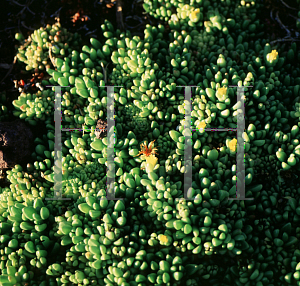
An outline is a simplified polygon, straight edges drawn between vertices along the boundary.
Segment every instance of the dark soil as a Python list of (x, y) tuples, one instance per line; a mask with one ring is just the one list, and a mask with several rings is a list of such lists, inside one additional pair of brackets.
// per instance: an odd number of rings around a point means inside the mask
[(296, 0), (284, 0), (283, 2), (280, 0), (260, 0), (263, 4), (264, 8), (260, 10), (258, 15), (261, 20), (265, 25), (265, 31), (267, 35), (269, 35), (270, 40), (272, 41), (285, 38), (285, 37), (297, 39), (299, 42), (300, 38), (300, 33), (296, 29), (296, 22), (297, 14), (299, 10), (299, 5), (297, 5)]
[(33, 145), (33, 135), (30, 129), (25, 124), (21, 119), (16, 118), (16, 120), (9, 122), (0, 122), (0, 169), (4, 169), (13, 168), (17, 164), (19, 164), (26, 159), (28, 159), (33, 151), (32, 149)]

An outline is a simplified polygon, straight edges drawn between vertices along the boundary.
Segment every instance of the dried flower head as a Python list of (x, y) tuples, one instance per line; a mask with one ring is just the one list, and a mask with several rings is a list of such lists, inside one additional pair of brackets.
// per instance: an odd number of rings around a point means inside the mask
[(146, 142), (146, 141), (140, 145), (141, 147), (141, 151), (135, 156), (138, 156), (142, 154), (146, 156), (147, 157), (148, 157), (152, 154), (157, 154), (158, 156), (158, 153), (156, 153), (157, 148), (161, 146), (158, 146), (154, 148), (152, 148), (153, 144), (154, 144), (155, 140), (154, 140), (149, 143), (149, 147), (147, 147)]
[(105, 120), (99, 119), (97, 122), (96, 128), (95, 131), (96, 138), (101, 139), (103, 139), (106, 135), (107, 137), (107, 122), (103, 121)]

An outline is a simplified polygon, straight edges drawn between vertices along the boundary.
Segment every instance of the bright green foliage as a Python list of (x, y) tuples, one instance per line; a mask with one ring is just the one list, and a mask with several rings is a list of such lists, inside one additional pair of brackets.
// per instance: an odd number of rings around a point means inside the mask
[[(48, 74), (50, 78), (42, 82), (40, 90), (33, 94), (22, 92), (13, 103), (13, 114), (34, 126), (41, 121), (48, 131), (34, 140), (32, 160), (26, 167), (17, 165), (6, 173), (11, 186), (0, 189), (0, 240), (1, 244), (0, 285), (79, 285), (173, 285), (297, 285), (300, 278), (299, 225), (300, 218), (299, 193), (299, 140), (300, 58), (296, 42), (290, 45), (272, 44), (264, 33), (264, 28), (256, 14), (263, 7), (259, 0), (251, 2), (227, 0), (223, 1), (145, 1), (143, 5), (146, 12), (169, 25), (145, 26), (144, 37), (134, 36), (128, 31), (122, 33), (106, 20), (100, 26), (103, 36), (98, 39), (90, 38), (90, 44), (82, 45), (78, 34), (72, 35), (57, 24), (34, 31), (31, 44), (18, 50), (18, 59), (26, 65), (25, 70), (37, 69)], [(44, 88), (48, 84), (62, 86), (61, 107), (63, 128), (84, 128), (84, 131), (62, 132), (62, 183), (58, 188), (55, 184), (60, 163), (55, 165), (54, 90)], [(115, 123), (114, 138), (97, 138), (95, 130), (98, 119), (107, 120), (107, 104), (110, 99), (106, 85), (114, 85)], [(244, 147), (245, 179), (245, 196), (255, 200), (228, 200), (237, 196), (236, 184), (239, 179), (236, 162), (237, 151)], [(244, 146), (236, 146), (236, 131), (207, 131), (206, 128), (236, 128), (241, 116), (240, 112), (241, 104), (245, 104), (245, 117)], [(152, 141), (158, 161), (149, 167), (150, 159), (145, 156), (136, 156), (145, 140), (147, 147)], [(112, 145), (114, 149), (115, 174), (114, 185), (108, 185), (106, 181), (114, 175), (107, 164)], [(0, 94), (0, 118), (5, 118), (7, 100), (5, 94)], [(186, 118), (187, 108), (191, 109), (191, 127), (204, 126), (202, 130), (188, 131)], [(191, 138), (192, 166), (186, 163), (185, 149)], [(244, 103), (237, 101), (237, 88), (229, 85), (244, 86)], [(193, 85), (190, 106), (185, 100), (185, 86)], [(184, 176), (192, 168), (192, 187), (187, 189)], [(22, 35), (17, 34), (16, 39), (24, 44)], [(62, 43), (69, 39), (68, 48)]]

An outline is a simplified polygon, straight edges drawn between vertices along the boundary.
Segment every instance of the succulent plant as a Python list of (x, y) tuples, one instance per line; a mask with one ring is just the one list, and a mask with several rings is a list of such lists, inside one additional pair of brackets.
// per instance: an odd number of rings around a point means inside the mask
[(78, 48), (81, 41), (81, 39), (78, 33), (72, 34), (68, 32), (65, 28), (61, 28), (60, 22), (53, 24), (52, 26), (48, 24), (45, 28), (41, 28), (35, 31), (30, 35), (28, 39), (24, 39), (23, 35), (19, 34), (16, 34), (16, 39), (22, 42), (22, 45), (18, 48), (18, 52), (17, 56), (19, 61), (24, 62), (26, 65), (25, 69), (28, 71), (35, 69), (43, 71), (48, 68), (56, 64), (53, 62), (56, 57), (64, 56), (71, 52), (73, 48), (74, 49)]
[[(33, 162), (24, 167), (17, 165), (6, 173), (11, 186), (0, 189), (1, 286), (30, 283), (37, 285), (203, 285), (297, 285), (299, 278), (299, 253), (298, 249), (300, 212), (299, 201), (299, 101), (300, 97), (299, 56), (296, 42), (289, 46), (271, 43), (265, 38), (264, 29), (257, 15), (263, 3), (239, 1), (192, 1), (185, 3), (170, 1), (143, 1), (145, 11), (163, 22), (158, 25), (145, 25), (144, 37), (132, 36), (129, 31), (121, 32), (106, 20), (100, 27), (103, 35), (99, 39), (91, 38), (90, 43), (81, 46), (80, 37), (69, 33), (57, 24), (36, 30), (26, 41), (19, 33), (15, 38), (21, 42), (18, 59), (26, 64), (26, 70), (43, 69), (49, 76), (40, 85), (58, 85), (62, 87), (62, 124), (64, 128), (84, 128), (84, 132), (78, 130), (62, 132), (62, 169), (61, 198), (70, 200), (46, 200), (58, 194), (54, 184), (60, 164), (55, 163), (55, 129), (53, 125), (54, 90), (41, 90), (35, 93), (23, 92), (12, 102), (15, 109), (12, 114), (34, 125), (41, 120), (49, 132), (34, 140)], [(212, 131), (217, 128), (235, 129), (244, 117), (240, 112), (241, 102), (237, 102), (237, 91), (244, 85), (245, 123), (244, 140), (245, 196), (254, 200), (236, 200), (239, 177), (236, 158), (239, 150), (235, 131)], [(108, 160), (111, 150), (110, 138), (98, 129), (106, 125), (108, 96), (106, 85), (119, 85), (114, 89), (115, 127), (114, 158), (115, 175), (112, 187), (115, 199), (108, 199), (109, 187), (107, 183), (113, 176)], [(191, 86), (191, 126), (197, 130), (186, 133), (185, 91), (187, 86)], [(192, 158), (187, 158), (185, 142), (191, 137)], [(188, 163), (188, 159), (192, 160), (192, 178), (188, 178)], [(145, 141), (152, 145), (138, 147)]]

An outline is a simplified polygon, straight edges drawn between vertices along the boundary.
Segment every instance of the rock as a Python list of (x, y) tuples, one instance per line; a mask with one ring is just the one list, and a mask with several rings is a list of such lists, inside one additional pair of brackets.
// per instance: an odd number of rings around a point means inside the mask
[(12, 122), (1, 122), (0, 125), (0, 170), (11, 168), (18, 164), (31, 155), (31, 148), (33, 145), (33, 135), (29, 127), (28, 128), (22, 120), (19, 119)]

